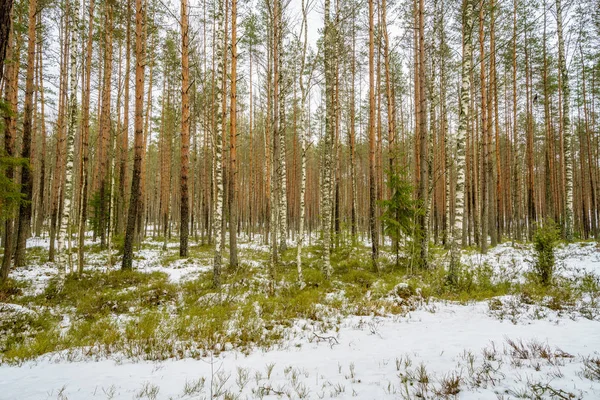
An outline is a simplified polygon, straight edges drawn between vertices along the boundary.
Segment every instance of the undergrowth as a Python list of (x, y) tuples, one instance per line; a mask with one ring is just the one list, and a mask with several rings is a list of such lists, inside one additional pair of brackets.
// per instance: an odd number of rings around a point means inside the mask
[[(0, 287), (0, 302), (20, 305), (8, 318), (0, 318), (0, 363), (17, 363), (49, 353), (70, 359), (117, 354), (129, 358), (160, 360), (169, 358), (198, 357), (231, 349), (248, 352), (257, 347), (266, 349), (284, 344), (294, 323), (300, 319), (308, 322), (304, 329), (334, 329), (342, 317), (349, 315), (402, 315), (434, 299), (462, 302), (490, 300), (490, 309), (505, 307), (499, 296), (514, 295), (523, 303), (537, 304), (552, 310), (568, 311), (574, 307), (585, 317), (597, 318), (600, 283), (598, 276), (590, 275), (570, 279), (555, 277), (551, 286), (532, 278), (520, 282), (497, 273), (486, 263), (476, 266), (460, 265), (452, 283), (443, 264), (433, 265), (429, 270), (413, 270), (405, 258), (397, 265), (393, 257), (382, 257), (380, 273), (373, 272), (367, 248), (356, 246), (341, 246), (332, 253), (333, 275), (330, 281), (325, 280), (320, 269), (320, 246), (306, 246), (303, 256), (304, 288), (297, 285), (296, 252), (293, 248), (282, 254), (272, 282), (267, 272), (268, 253), (257, 248), (245, 248), (240, 253), (240, 266), (235, 269), (225, 268), (221, 289), (214, 290), (211, 272), (200, 272), (195, 279), (172, 284), (165, 273), (156, 272), (87, 270), (82, 275), (72, 274), (51, 279), (41, 294), (23, 295), (23, 282), (9, 281)], [(210, 246), (196, 246), (191, 249), (189, 258), (200, 259), (210, 255)], [(177, 258), (168, 249), (158, 261), (166, 267)], [(449, 379), (443, 391), (453, 393), (456, 383)]]

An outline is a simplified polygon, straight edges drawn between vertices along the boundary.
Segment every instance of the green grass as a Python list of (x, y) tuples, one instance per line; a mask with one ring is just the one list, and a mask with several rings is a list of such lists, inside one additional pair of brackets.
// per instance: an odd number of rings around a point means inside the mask
[[(557, 278), (552, 286), (544, 287), (531, 278), (522, 284), (494, 274), (491, 266), (460, 267), (453, 282), (449, 282), (447, 271), (439, 265), (427, 270), (411, 270), (407, 258), (401, 258), (399, 265), (382, 259), (379, 272), (373, 271), (368, 247), (346, 246), (334, 250), (332, 256), (333, 274), (330, 281), (325, 280), (321, 271), (321, 247), (313, 245), (303, 248), (303, 271), (305, 287), (300, 288), (297, 281), (296, 248), (292, 247), (282, 254), (280, 264), (275, 268), (274, 281), (270, 283), (267, 266), (269, 253), (254, 249), (240, 250), (240, 265), (236, 270), (224, 267), (222, 287), (218, 292), (213, 286), (211, 272), (200, 273), (197, 278), (176, 284), (169, 282), (166, 274), (134, 271), (86, 271), (81, 275), (68, 275), (62, 280), (58, 277), (51, 279), (43, 293), (33, 296), (23, 294), (24, 284), (11, 280), (0, 287), (0, 301), (19, 304), (35, 311), (0, 321), (0, 362), (16, 363), (48, 353), (67, 350), (65, 357), (105, 356), (118, 352), (132, 358), (159, 360), (167, 358), (194, 357), (231, 348), (248, 351), (255, 347), (268, 348), (281, 342), (287, 328), (300, 318), (333, 328), (332, 321), (347, 315), (379, 315), (402, 314), (415, 309), (420, 302), (435, 299), (465, 302), (489, 300), (501, 295), (516, 294), (524, 301), (542, 305), (554, 310), (568, 310), (579, 305), (582, 298), (592, 298), (582, 313), (588, 312), (592, 319), (597, 315), (598, 305), (592, 302), (600, 298), (600, 279), (592, 274), (575, 279)], [(212, 246), (193, 246), (190, 250), (190, 259), (212, 259)], [(162, 263), (166, 265), (179, 258), (176, 252), (170, 251), (163, 254)], [(68, 316), (70, 324), (61, 326), (63, 316)], [(42, 260), (45, 255), (36, 250), (34, 255)]]

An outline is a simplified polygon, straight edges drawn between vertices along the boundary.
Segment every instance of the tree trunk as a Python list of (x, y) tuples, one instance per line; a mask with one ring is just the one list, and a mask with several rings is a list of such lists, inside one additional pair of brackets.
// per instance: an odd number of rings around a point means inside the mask
[(18, 225), (18, 232), (15, 255), (15, 266), (23, 266), (25, 263), (25, 258), (26, 240), (30, 236), (31, 224), (33, 177), (31, 173), (31, 154), (32, 132), (33, 103), (34, 85), (35, 60), (36, 38), (37, 4), (37, 0), (29, 0), (28, 34), (27, 63), (23, 121), (23, 137), (21, 157), (27, 161), (21, 171), (21, 192), (23, 201), (20, 205)]
[[(129, 116), (130, 84), (130, 72), (131, 68), (130, 64), (131, 56), (131, 0), (127, 0), (126, 21), (126, 34), (125, 38), (126, 44), (125, 78), (124, 89), (124, 109), (123, 128), (121, 133), (119, 178), (119, 202), (117, 224), (116, 231), (122, 232), (125, 220), (126, 200), (126, 190), (128, 178), (127, 166), (129, 146)], [(92, 4), (91, 7), (93, 7), (93, 0), (89, 0)]]
[(13, 0), (0, 0), (0, 85), (3, 81), (4, 64), (5, 58), (9, 58), (6, 53), (9, 46), (10, 40), (10, 33), (12, 28), (11, 19), (12, 8), (13, 4)]
[(143, 118), (144, 110), (143, 106), (144, 88), (145, 50), (144, 35), (143, 31), (145, 10), (142, 4), (142, 0), (136, 0), (136, 40), (135, 51), (136, 55), (135, 90), (135, 118), (134, 122), (135, 144), (134, 162), (133, 171), (132, 184), (124, 246), (122, 266), (122, 270), (128, 270), (132, 268), (133, 254), (133, 248), (136, 220), (140, 203), (140, 188), (144, 130), (143, 123)]
[(428, 231), (429, 207), (428, 192), (429, 188), (428, 163), (427, 114), (425, 88), (425, 63), (424, 0), (419, 0), (419, 5), (418, 16), (419, 24), (418, 28), (419, 34), (419, 47), (418, 51), (419, 57), (419, 67), (418, 71), (419, 91), (419, 136), (420, 173), (419, 186), (419, 203), (421, 208), (420, 229), (420, 260), (422, 268), (428, 268), (428, 255), (429, 235)]
[[(16, 154), (15, 144), (16, 138), (16, 115), (18, 95), (18, 75), (19, 63), (14, 61), (18, 56), (20, 48), (16, 44), (14, 28), (11, 27), (6, 58), (8, 61), (6, 66), (5, 96), (4, 100), (12, 112), (6, 112), (4, 115), (4, 147), (7, 158), (13, 158)], [(15, 225), (14, 210), (10, 210), (5, 222), (4, 237), (3, 241), (4, 251), (2, 266), (0, 272), (0, 283), (4, 282), (8, 277), (10, 269), (14, 247), (14, 241), (15, 237), (14, 232)], [(8, 165), (5, 171), (5, 175), (8, 180), (13, 181), (14, 177), (14, 166)]]
[(187, 0), (181, 0), (181, 7), (182, 53), (182, 82), (181, 99), (182, 109), (181, 132), (181, 184), (180, 191), (181, 195), (180, 204), (180, 242), (179, 257), (188, 257), (189, 216), (188, 178), (189, 170), (190, 125), (190, 117), (189, 90), (190, 86), (189, 79), (189, 35), (188, 12)]
[(215, 121), (214, 152), (215, 156), (214, 160), (215, 176), (215, 207), (213, 223), (213, 227), (215, 238), (215, 250), (213, 264), (213, 282), (215, 287), (219, 288), (221, 283), (222, 253), (223, 231), (222, 226), (224, 195), (224, 190), (222, 156), (223, 146), (222, 142), (224, 121), (223, 109), (221, 105), (222, 98), (225, 96), (224, 89), (224, 44), (225, 36), (223, 20), (223, 0), (218, 0), (216, 20), (217, 24), (215, 59), (216, 57), (217, 63), (215, 93), (215, 99), (214, 103), (216, 120)]
[(237, 187), (236, 185), (237, 177), (237, 93), (236, 89), (237, 75), (237, 0), (232, 0), (231, 13), (232, 18), (231, 22), (232, 26), (231, 63), (231, 83), (230, 114), (230, 158), (229, 181), (229, 205), (230, 219), (229, 223), (230, 247), (229, 249), (230, 267), (234, 269), (238, 267), (237, 242), (237, 226), (238, 222), (237, 213)]
[(483, 144), (482, 149), (482, 155), (483, 159), (481, 175), (482, 179), (481, 186), (481, 204), (482, 208), (481, 219), (481, 251), (483, 254), (487, 253), (489, 228), (488, 225), (488, 167), (489, 159), (488, 155), (489, 149), (488, 135), (487, 108), (486, 78), (485, 69), (485, 59), (484, 26), (484, 4), (485, 0), (480, 0), (479, 21), (480, 66), (481, 105), (481, 138)]
[[(65, 196), (60, 225), (58, 241), (59, 269), (63, 275), (66, 268), (67, 263), (69, 267), (69, 272), (73, 272), (71, 255), (70, 250), (70, 237), (71, 213), (73, 197), (73, 175), (74, 153), (74, 143), (77, 119), (77, 39), (79, 34), (78, 25), (78, 18), (79, 8), (76, 0), (69, 7), (70, 16), (71, 42), (70, 56), (71, 60), (69, 106), (69, 117), (66, 142)], [(65, 238), (69, 234), (69, 245), (65, 252)]]
[[(82, 131), (81, 142), (80, 177), (79, 215), (78, 238), (78, 273), (82, 274), (84, 265), (84, 254), (85, 232), (87, 217), (88, 172), (88, 151), (90, 124), (90, 105), (91, 83), (91, 69), (93, 45), (94, 15), (95, 0), (90, 0), (89, 7), (89, 14), (85, 61), (84, 74), (84, 89), (82, 99)], [(130, 7), (128, 0), (128, 8)]]
[(375, 175), (375, 97), (374, 76), (375, 72), (374, 61), (374, 0), (369, 0), (369, 119), (368, 132), (369, 140), (369, 225), (371, 240), (371, 257), (374, 271), (378, 271), (379, 240), (378, 236), (378, 232), (376, 224), (376, 199), (377, 199)]
[(563, 157), (564, 163), (565, 177), (564, 181), (565, 191), (565, 237), (567, 241), (573, 240), (574, 233), (573, 230), (573, 171), (572, 148), (572, 134), (570, 124), (570, 93), (568, 73), (566, 64), (564, 40), (563, 37), (563, 30), (562, 9), (561, 0), (556, 0), (557, 31), (558, 37), (558, 64), (561, 82), (562, 102), (562, 116), (560, 119), (560, 129), (562, 133), (564, 144), (563, 143), (564, 151)]
[(321, 193), (322, 211), (323, 219), (322, 223), (323, 245), (323, 273), (326, 279), (329, 279), (332, 273), (332, 268), (330, 259), (331, 253), (332, 200), (331, 197), (332, 193), (333, 159), (333, 139), (335, 126), (334, 123), (335, 117), (333, 84), (335, 79), (333, 62), (335, 41), (335, 27), (330, 18), (330, 0), (325, 0), (324, 29), (324, 58), (326, 111), (325, 120), (324, 154), (323, 175), (323, 183)]
[(465, 206), (464, 198), (465, 186), (465, 140), (469, 118), (469, 106), (471, 85), (470, 76), (472, 49), (473, 9), (473, 0), (463, 0), (462, 23), (463, 27), (462, 44), (463, 48), (461, 78), (462, 82), (461, 87), (459, 103), (459, 124), (456, 136), (456, 156), (455, 160), (456, 170), (456, 176), (454, 218), (454, 224), (452, 234), (451, 254), (450, 263), (450, 273), (451, 279), (453, 279), (460, 261), (460, 250), (464, 226), (463, 218)]

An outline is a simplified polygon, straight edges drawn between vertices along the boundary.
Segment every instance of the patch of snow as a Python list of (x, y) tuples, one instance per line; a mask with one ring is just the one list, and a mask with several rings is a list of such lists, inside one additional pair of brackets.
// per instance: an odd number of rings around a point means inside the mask
[[(242, 394), (241, 398), (256, 398), (258, 391), (289, 392), (292, 398), (299, 398), (298, 391), (307, 394), (307, 398), (323, 397), (396, 399), (404, 387), (398, 373), (405, 373), (423, 363), (434, 385), (451, 372), (462, 374), (465, 382), (472, 378), (467, 370), (466, 354), (473, 355), (473, 368), (483, 367), (486, 361), (481, 351), (497, 351), (493, 381), (477, 386), (461, 383), (460, 399), (496, 399), (498, 395), (519, 387), (526, 391), (530, 382), (550, 382), (552, 388), (576, 393), (579, 398), (595, 399), (600, 397), (600, 382), (588, 380), (580, 374), (584, 357), (594, 355), (600, 348), (599, 322), (582, 319), (533, 320), (526, 324), (512, 324), (489, 315), (487, 303), (476, 303), (467, 306), (437, 303), (429, 311), (419, 310), (402, 317), (350, 317), (343, 320), (339, 331), (322, 332), (305, 329), (303, 337), (292, 339), (283, 349), (265, 352), (256, 350), (247, 357), (223, 344), (225, 351), (213, 357), (152, 362), (133, 362), (125, 360), (106, 360), (90, 362), (53, 362), (47, 357), (15, 366), (0, 366), (0, 399), (23, 399), (56, 398), (60, 390), (69, 400), (104, 398), (110, 390), (114, 399), (129, 399), (155, 385), (158, 389), (157, 399), (184, 398), (183, 387), (200, 378), (206, 379), (203, 394), (208, 399), (211, 385)], [(551, 349), (573, 355), (554, 365), (546, 365), (544, 359), (515, 360), (506, 339), (527, 343), (543, 343)], [(250, 377), (242, 388), (238, 387), (240, 374)], [(412, 367), (405, 369), (401, 364), (409, 359)], [(579, 340), (572, 340), (575, 331)], [(268, 379), (270, 364), (273, 369)]]

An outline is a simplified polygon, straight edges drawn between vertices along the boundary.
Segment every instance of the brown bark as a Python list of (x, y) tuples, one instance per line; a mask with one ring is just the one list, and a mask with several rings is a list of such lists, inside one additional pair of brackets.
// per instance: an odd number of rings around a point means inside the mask
[(189, 208), (188, 185), (189, 163), (190, 129), (190, 115), (189, 92), (190, 85), (189, 80), (189, 40), (188, 7), (187, 0), (181, 0), (181, 7), (182, 50), (182, 100), (181, 143), (181, 175), (180, 234), (180, 246), (179, 253), (180, 257), (187, 257), (188, 253), (189, 219)]
[(369, 225), (371, 240), (371, 256), (374, 269), (378, 271), (378, 259), (379, 245), (378, 232), (376, 224), (376, 203), (377, 195), (376, 191), (375, 156), (375, 98), (374, 75), (375, 71), (374, 64), (374, 0), (369, 0), (369, 124), (368, 128), (369, 144)]
[(135, 118), (134, 122), (135, 142), (134, 164), (132, 181), (131, 198), (129, 204), (129, 208), (123, 255), (122, 269), (127, 270), (132, 268), (134, 234), (139, 205), (142, 155), (143, 153), (143, 138), (144, 134), (143, 119), (144, 110), (143, 106), (144, 86), (145, 52), (145, 47), (143, 30), (145, 9), (142, 4), (142, 0), (136, 0), (136, 39), (135, 52), (136, 56), (135, 89)]
[(18, 225), (18, 233), (15, 254), (15, 266), (23, 266), (25, 262), (26, 239), (30, 236), (31, 226), (33, 176), (31, 172), (32, 119), (33, 115), (34, 78), (35, 68), (36, 33), (37, 11), (37, 0), (29, 0), (27, 63), (24, 106), (23, 125), (23, 138), (21, 156), (28, 163), (22, 167), (21, 174), (21, 193), (23, 201), (20, 205)]

